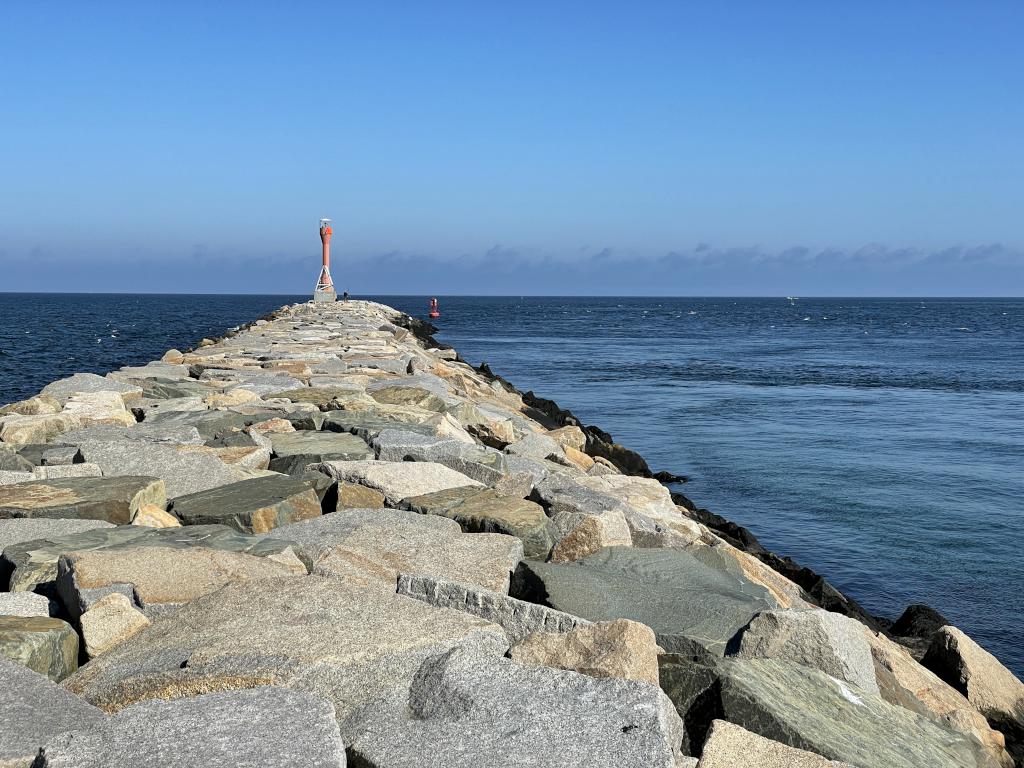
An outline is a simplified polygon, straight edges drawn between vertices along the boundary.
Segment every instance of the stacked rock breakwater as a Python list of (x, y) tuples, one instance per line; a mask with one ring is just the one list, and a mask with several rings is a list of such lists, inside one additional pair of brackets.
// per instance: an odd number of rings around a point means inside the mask
[(926, 610), (911, 611), (892, 627), (862, 613), (820, 579), (762, 550), (745, 532), (669, 493), (639, 457), (550, 403), (526, 394), (432, 343), (423, 325), (379, 303), (292, 305), (223, 339), (106, 375), (76, 374), (0, 411), (0, 661), (0, 766), (413, 766), (811, 766), (1009, 768), (1024, 734), (1024, 685), (963, 633)]

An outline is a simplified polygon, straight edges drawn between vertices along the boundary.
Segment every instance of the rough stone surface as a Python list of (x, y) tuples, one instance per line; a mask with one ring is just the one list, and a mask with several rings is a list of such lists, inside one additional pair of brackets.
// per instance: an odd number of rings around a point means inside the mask
[(102, 712), (64, 689), (46, 677), (19, 664), (0, 657), (0, 748), (0, 765), (4, 768), (29, 768), (44, 743), (69, 730), (85, 728), (104, 719)]
[(35, 617), (47, 617), (51, 616), (50, 601), (46, 596), (30, 592), (5, 592), (0, 594), (0, 616)]
[(463, 486), (483, 487), (483, 485), (462, 474), (437, 463), (427, 462), (333, 461), (315, 465), (313, 468), (339, 480), (356, 483), (381, 491), (389, 505), (395, 506), (405, 498)]
[(86, 653), (89, 658), (93, 658), (128, 639), (149, 625), (150, 621), (141, 611), (137, 610), (130, 599), (121, 593), (111, 593), (95, 602), (80, 618), (80, 625)]
[(175, 516), (155, 505), (151, 504), (146, 504), (141, 506), (132, 521), (132, 525), (154, 528), (164, 528), (181, 527), (181, 522)]
[(54, 536), (50, 535), (22, 540), (5, 548), (2, 561), (10, 576), (10, 589), (20, 591), (31, 590), (54, 581), (57, 577), (57, 566), (60, 556), (66, 553), (108, 549), (136, 549), (148, 547), (181, 548), (203, 547), (231, 552), (242, 552), (272, 559), (294, 569), (299, 562), (294, 543), (266, 536), (246, 536), (224, 526), (208, 525), (161, 529), (155, 529), (142, 526), (119, 526)]
[(48, 395), (63, 404), (74, 394), (87, 393), (110, 392), (119, 393), (126, 402), (141, 397), (142, 389), (134, 385), (89, 373), (77, 373), (69, 377), (54, 382), (43, 388), (41, 394)]
[(534, 633), (510, 648), (510, 657), (518, 663), (530, 666), (544, 666), (575, 671), (595, 677), (609, 677), (646, 682), (656, 686), (659, 682), (658, 671), (658, 648), (654, 632), (645, 625), (624, 618), (575, 628), (563, 633)]
[(704, 664), (689, 657), (669, 655), (661, 658), (661, 685), (676, 706), (686, 725), (684, 751), (702, 743), (713, 719), (725, 719), (763, 737), (862, 768), (932, 768), (939, 765), (960, 768), (992, 768), (996, 765), (975, 740), (943, 727), (922, 716), (887, 703), (879, 697), (809, 667), (772, 659), (704, 659)]
[(280, 526), (319, 516), (321, 512), (320, 502), (311, 485), (303, 480), (281, 475), (276, 475), (247, 480), (174, 498), (170, 511), (184, 524), (223, 524), (245, 533), (265, 533)]
[(842, 615), (819, 609), (802, 610), (769, 610), (757, 615), (739, 636), (734, 655), (741, 658), (776, 658), (791, 661), (818, 669), (832, 676), (855, 684), (863, 691), (875, 694), (879, 693), (871, 650), (861, 624), (855, 620)]
[(747, 765), (759, 768), (854, 768), (848, 764), (832, 761), (814, 753), (792, 747), (770, 740), (723, 720), (714, 720), (697, 768), (734, 768)]
[(596, 768), (674, 768), (681, 725), (671, 705), (657, 687), (632, 681), (594, 678), (572, 672), (536, 667), (528, 669), (504, 658), (478, 657), (458, 649), (426, 660), (419, 669), (406, 697), (396, 697), (382, 713), (368, 720), (349, 748), (356, 764), (384, 768), (462, 768), (518, 766), (561, 768), (569, 765)]
[(325, 699), (265, 685), (248, 690), (212, 693), (177, 701), (149, 701), (125, 709), (110, 717), (93, 721), (88, 727), (46, 739), (44, 757), (36, 768), (136, 768), (143, 765), (164, 768), (191, 768), (202, 765), (224, 768), (289, 768), (299, 765), (315, 768), (345, 768), (345, 751), (331, 705)]
[(80, 444), (84, 460), (100, 465), (105, 475), (126, 474), (148, 475), (162, 479), (165, 483), (167, 496), (171, 498), (235, 482), (239, 479), (235, 471), (216, 457), (205, 454), (180, 450), (170, 445), (152, 443), (143, 448), (130, 441), (91, 441)]
[(613, 547), (576, 562), (565, 564), (526, 562), (513, 585), (512, 596), (533, 600), (593, 621), (627, 618), (648, 625), (655, 631), (660, 645), (669, 651), (687, 652), (696, 644), (721, 655), (728, 641), (760, 611), (775, 607), (766, 590), (748, 582), (736, 571), (711, 566), (700, 558), (701, 550), (645, 549)]
[(95, 478), (90, 477), (41, 480), (0, 488), (0, 518), (47, 517), (103, 520), (116, 524), (129, 524), (141, 505), (152, 504), (162, 507), (166, 505), (165, 484), (154, 476), (125, 476)]
[(482, 589), (452, 581), (417, 574), (401, 573), (398, 578), (397, 592), (441, 608), (449, 608), (471, 614), (500, 625), (514, 644), (536, 632), (554, 633), (567, 632), (575, 628), (591, 624), (587, 620), (540, 605), (519, 600), (498, 592)]
[(25, 472), (19, 471), (0, 470), (0, 486), (12, 485), (21, 483), (30, 482), (36, 479), (35, 475), (30, 471)]
[(269, 683), (324, 696), (334, 704), (343, 737), (349, 744), (354, 728), (362, 718), (374, 719), (373, 703), (383, 696), (403, 695), (424, 659), (458, 646), (500, 657), (508, 647), (504, 632), (496, 625), (456, 611), (444, 611), (393, 593), (350, 587), (337, 578), (311, 576), (230, 585), (157, 622), (136, 637), (93, 660), (65, 683), (68, 689), (109, 712), (151, 698), (173, 699), (219, 690), (248, 688)]
[(0, 616), (0, 656), (21, 664), (56, 681), (62, 680), (78, 668), (79, 636), (69, 624), (59, 619), (47, 617)]
[(7, 444), (14, 444), (45, 443), (61, 434), (77, 428), (81, 424), (75, 417), (69, 414), (59, 413), (52, 414), (29, 416), (10, 416), (0, 417), (0, 441)]
[(350, 433), (297, 431), (296, 432), (274, 433), (269, 434), (274, 455), (270, 462), (269, 468), (275, 471), (286, 473), (302, 472), (308, 465), (328, 461), (355, 461), (373, 458), (373, 452), (363, 440)]
[(76, 419), (82, 427), (107, 424), (125, 426), (130, 426), (136, 423), (135, 417), (126, 409), (124, 400), (119, 392), (113, 391), (98, 391), (69, 395), (62, 412)]
[(875, 673), (882, 698), (888, 702), (925, 715), (950, 728), (973, 736), (985, 747), (995, 762), (1008, 768), (1014, 763), (1006, 750), (1006, 741), (1002, 733), (992, 729), (983, 715), (977, 711), (963, 695), (916, 661), (908, 650), (880, 634), (864, 629), (875, 663)]
[(246, 553), (221, 550), (198, 545), (190, 547), (171, 546), (115, 547), (66, 553), (59, 558), (56, 583), (57, 591), (70, 614), (76, 618), (113, 592), (130, 595), (139, 606), (148, 611), (193, 601), (229, 583), (256, 580), (291, 574), (304, 576), (307, 572), (301, 561), (286, 563)]
[(77, 463), (64, 465), (47, 465), (34, 467), (32, 471), (34, 479), (54, 479), (74, 477), (99, 477), (103, 475), (101, 469), (97, 464), (87, 463)]
[(542, 507), (531, 501), (498, 493), (492, 490), (461, 487), (408, 498), (401, 501), (401, 506), (422, 514), (436, 514), (455, 520), (466, 532), (493, 532), (509, 534), (522, 540), (525, 557), (545, 558), (550, 551), (554, 541), (553, 528)]
[(389, 429), (380, 432), (372, 441), (379, 460), (395, 462), (410, 461), (439, 463), (482, 483), (490, 485), (500, 480), (508, 471), (505, 456), (496, 450), (470, 442), (423, 435), (405, 430)]
[(384, 495), (378, 491), (359, 484), (346, 482), (338, 482), (336, 486), (337, 492), (336, 511), (347, 509), (360, 509), (379, 508), (384, 506)]
[(993, 656), (956, 627), (947, 625), (937, 631), (921, 663), (958, 691), (998, 729), (1004, 732), (1011, 743), (1010, 751), (1018, 761), (1024, 757), (1024, 684), (1018, 679)]
[(282, 527), (274, 532), (275, 537), (294, 541), (310, 555), (314, 572), (339, 576), (349, 583), (394, 591), (399, 572), (420, 573), (507, 593), (511, 574), (522, 555), (522, 546), (518, 539), (500, 534), (464, 534), (456, 523), (446, 519), (397, 510), (370, 509), (340, 511), (319, 518)]

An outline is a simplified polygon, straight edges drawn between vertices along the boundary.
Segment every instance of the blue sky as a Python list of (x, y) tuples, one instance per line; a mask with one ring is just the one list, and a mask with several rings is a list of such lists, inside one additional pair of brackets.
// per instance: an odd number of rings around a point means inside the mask
[(317, 217), (333, 216), (335, 281), (355, 293), (851, 295), (1024, 295), (1024, 4), (1017, 2), (448, 3), (0, 2), (0, 289), (300, 293), (311, 289), (318, 272)]

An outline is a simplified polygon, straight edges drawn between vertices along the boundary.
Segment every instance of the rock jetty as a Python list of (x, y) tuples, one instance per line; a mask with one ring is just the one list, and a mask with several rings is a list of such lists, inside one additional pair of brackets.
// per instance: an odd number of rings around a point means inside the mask
[(640, 456), (548, 400), (520, 391), (485, 366), (473, 368), (431, 338), (432, 327), (378, 303), (295, 304), (188, 352), (169, 350), (161, 360), (100, 375), (81, 373), (51, 384), (33, 398), (0, 408), (0, 766), (356, 766), (360, 768), (564, 766), (660, 768), (765, 766), (888, 768), (1011, 768), (1024, 745), (1024, 685), (977, 644), (930, 609), (916, 606), (894, 624), (869, 615), (819, 576), (763, 549), (750, 533), (668, 491)]

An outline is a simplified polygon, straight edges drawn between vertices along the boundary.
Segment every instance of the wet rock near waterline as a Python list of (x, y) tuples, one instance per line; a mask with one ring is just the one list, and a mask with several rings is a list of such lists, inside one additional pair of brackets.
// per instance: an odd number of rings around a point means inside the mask
[(165, 483), (157, 477), (124, 475), (109, 477), (78, 477), (37, 480), (0, 488), (0, 518), (21, 518), (40, 517), (102, 520), (116, 524), (129, 524), (140, 506), (151, 503), (161, 507), (166, 505)]
[(320, 500), (311, 485), (303, 480), (282, 475), (246, 480), (174, 498), (169, 511), (185, 525), (202, 524), (222, 524), (244, 533), (264, 533), (284, 525), (319, 516), (321, 512)]
[(959, 629), (948, 625), (940, 628), (935, 634), (922, 661), (923, 665), (966, 697), (971, 704), (988, 719), (992, 725), (1006, 736), (1008, 752), (1018, 761), (1024, 759), (1024, 684), (995, 658)]

